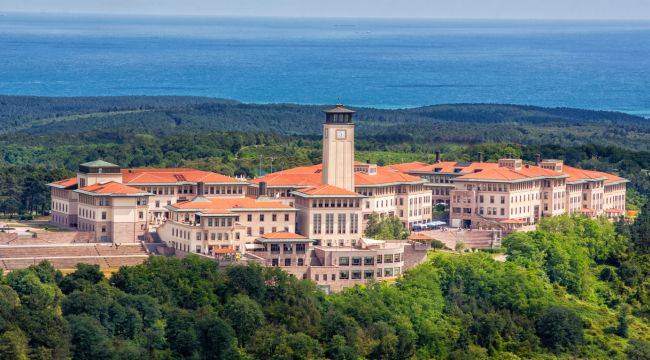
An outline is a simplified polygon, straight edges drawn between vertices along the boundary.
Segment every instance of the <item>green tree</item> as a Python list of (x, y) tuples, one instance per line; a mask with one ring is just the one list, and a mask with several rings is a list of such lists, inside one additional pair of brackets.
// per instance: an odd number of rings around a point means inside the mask
[(381, 218), (378, 214), (372, 213), (369, 218), (365, 231), (364, 236), (375, 239), (384, 240), (402, 240), (407, 238), (409, 234), (408, 230), (400, 220), (400, 219), (394, 216), (390, 216)]
[(256, 329), (264, 325), (265, 319), (261, 306), (247, 296), (242, 294), (238, 294), (231, 298), (225, 305), (223, 313), (226, 320), (234, 330), (238, 338), (242, 344), (247, 342), (252, 334), (251, 329)]
[(546, 309), (539, 318), (536, 323), (536, 331), (543, 345), (548, 348), (556, 352), (572, 351), (576, 349), (577, 345), (583, 341), (583, 328), (582, 321), (578, 315), (573, 311), (567, 308), (555, 306)]
[(79, 263), (75, 272), (69, 274), (63, 278), (59, 285), (62, 291), (66, 294), (68, 294), (75, 290), (85, 288), (83, 287), (94, 285), (105, 278), (98, 265), (94, 265)]
[(248, 295), (249, 297), (258, 301), (262, 300), (266, 291), (265, 281), (262, 267), (258, 265), (251, 266), (235, 266), (228, 268), (227, 273), (229, 287), (236, 293), (242, 293)]
[(0, 360), (27, 360), (29, 351), (28, 341), (27, 337), (21, 329), (13, 329), (4, 332), (0, 336)]
[(637, 252), (641, 254), (650, 254), (650, 201), (647, 201), (640, 212), (631, 228), (631, 239), (634, 245)]
[(626, 338), (629, 336), (629, 318), (628, 320), (630, 310), (627, 304), (623, 304), (620, 308), (617, 318), (618, 322), (618, 327), (617, 325), (616, 333), (620, 336)]
[(86, 315), (72, 315), (67, 318), (70, 325), (72, 352), (74, 359), (87, 360), (106, 359), (111, 356), (111, 348), (110, 337), (106, 331), (97, 320)]
[(628, 347), (626, 353), (628, 360), (646, 360), (650, 359), (650, 342), (642, 340), (632, 339), (629, 342)]

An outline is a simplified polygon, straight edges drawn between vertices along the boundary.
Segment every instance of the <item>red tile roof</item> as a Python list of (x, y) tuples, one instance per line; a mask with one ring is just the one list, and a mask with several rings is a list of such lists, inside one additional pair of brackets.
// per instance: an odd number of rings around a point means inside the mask
[(607, 183), (613, 183), (617, 182), (626, 181), (626, 179), (619, 177), (615, 175), (599, 171), (590, 170), (586, 170), (564, 165), (562, 171), (570, 176), (567, 180), (568, 183), (592, 180), (603, 180)]
[(428, 166), (428, 164), (420, 162), (414, 161), (416, 162), (412, 162), (393, 164), (385, 166), (386, 168), (390, 168), (400, 172), (407, 172), (420, 169), (424, 167)]
[[(313, 187), (322, 185), (322, 163), (315, 165), (298, 167), (272, 173), (252, 180), (253, 183), (266, 182), (268, 186), (279, 187)], [(355, 172), (355, 186), (375, 186), (402, 183), (413, 183), (424, 182), (421, 178), (403, 173), (388, 166), (384, 167), (377, 167), (377, 173), (372, 175), (362, 172)]]
[(235, 249), (230, 247), (225, 247), (227, 248), (213, 248), (213, 250), (212, 250), (214, 254), (231, 254), (236, 253), (236, 251)]
[(513, 169), (505, 167), (488, 168), (482, 171), (474, 172), (459, 176), (454, 180), (482, 180), (505, 181), (512, 181), (537, 178), (546, 177), (566, 177), (566, 175), (556, 171), (545, 169), (537, 166), (525, 165), (518, 169)]
[(624, 211), (622, 209), (618, 209), (612, 208), (610, 209), (605, 209), (604, 212), (609, 213), (617, 213), (622, 214)]
[(348, 197), (352, 196), (356, 197), (361, 196), (358, 193), (351, 191), (338, 187), (330, 185), (319, 185), (319, 186), (303, 189), (297, 190), (296, 193), (304, 194), (310, 196), (343, 196)]
[(268, 239), (307, 239), (307, 238), (301, 235), (295, 233), (287, 232), (275, 232), (271, 233), (266, 233), (261, 236), (261, 238)]
[(141, 184), (163, 184), (186, 183), (196, 183), (200, 182), (209, 183), (245, 183), (235, 178), (212, 172), (186, 168), (134, 168), (132, 169), (123, 169), (121, 170), (124, 183)]
[(53, 182), (49, 184), (48, 185), (59, 188), (69, 188), (73, 187), (78, 184), (77, 183), (77, 179), (78, 178), (74, 177), (72, 178), (66, 179)]
[(412, 241), (432, 241), (434, 238), (431, 236), (427, 235), (423, 233), (418, 232), (414, 232), (409, 235), (408, 239)]
[(420, 183), (424, 183), (426, 181), (419, 177), (403, 173), (388, 167), (377, 167), (377, 174), (371, 175), (366, 173), (360, 172), (355, 173), (355, 186), (366, 186), (390, 184)]
[(150, 195), (150, 194), (140, 189), (115, 182), (111, 181), (106, 183), (100, 184), (95, 184), (80, 188), (75, 191), (86, 193), (101, 195), (114, 196), (145, 195)]
[[(415, 162), (389, 165), (389, 167), (399, 171), (415, 174), (424, 173), (455, 173), (461, 175), (470, 174), (466, 177), (461, 176), (460, 179), (466, 178), (487, 179), (493, 176), (495, 180), (515, 180), (523, 177), (503, 171), (489, 172), (485, 170), (499, 170), (505, 168), (499, 167), (498, 163), (484, 162), (478, 162), (464, 163), (449, 161), (445, 161), (428, 165)], [(589, 180), (604, 179), (606, 183), (613, 183), (626, 181), (626, 179), (608, 173), (597, 171), (580, 169), (563, 164), (563, 169), (560, 173), (568, 176), (567, 183)], [(521, 170), (517, 170), (518, 173), (526, 177), (549, 176), (555, 176), (551, 172), (557, 174), (558, 172), (533, 165), (524, 165)], [(439, 168), (439, 172), (434, 170)]]
[(181, 210), (195, 211), (207, 214), (215, 214), (228, 213), (242, 209), (260, 210), (271, 209), (294, 210), (294, 208), (279, 201), (274, 201), (260, 200), (249, 198), (207, 198), (200, 196), (198, 196), (189, 201), (180, 202), (167, 206), (172, 209)]
[[(419, 173), (423, 172), (428, 173), (452, 173), (461, 174), (472, 173), (476, 170), (482, 170), (495, 168), (499, 167), (497, 163), (485, 162), (470, 162), (466, 163), (453, 161), (444, 161), (432, 164), (423, 166), (419, 168), (415, 168), (411, 170), (415, 173)], [(439, 169), (439, 172), (434, 170)]]

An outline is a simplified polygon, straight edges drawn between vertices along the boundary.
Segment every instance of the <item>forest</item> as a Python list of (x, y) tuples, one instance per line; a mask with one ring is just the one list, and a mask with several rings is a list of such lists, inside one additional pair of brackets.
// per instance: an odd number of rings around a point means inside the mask
[(65, 276), (45, 262), (31, 268), (11, 272), (0, 279), (0, 359), (284, 359), (574, 359), (648, 359), (650, 355), (650, 216), (647, 210), (634, 225), (569, 216), (546, 219), (536, 232), (512, 234), (504, 240), (507, 261), (496, 261), (487, 253), (434, 252), (426, 262), (408, 271), (394, 283), (374, 283), (326, 296), (311, 281), (295, 279), (277, 268), (265, 268), (255, 265), (220, 268), (215, 262), (194, 256), (181, 259), (154, 256), (142, 265), (122, 268), (107, 279), (97, 266), (79, 265), (76, 271)]

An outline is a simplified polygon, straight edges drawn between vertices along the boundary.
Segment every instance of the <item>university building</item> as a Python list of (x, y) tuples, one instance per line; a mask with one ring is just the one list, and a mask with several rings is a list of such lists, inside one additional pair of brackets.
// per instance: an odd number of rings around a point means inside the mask
[(434, 204), (444, 204), (448, 206), (450, 225), (454, 227), (475, 228), (493, 228), (498, 227), (510, 230), (537, 223), (541, 217), (579, 213), (590, 217), (603, 216), (610, 218), (619, 218), (625, 214), (626, 179), (604, 172), (580, 169), (565, 165), (562, 160), (546, 159), (538, 159), (535, 164), (526, 164), (520, 159), (500, 159), (497, 163), (483, 162), (463, 162), (439, 161), (439, 154), (434, 164), (417, 163), (399, 164), (392, 166), (396, 170), (415, 176), (420, 176), (428, 181), (425, 186), (431, 190)]
[(125, 169), (101, 160), (81, 164), (76, 177), (51, 183), (52, 207), (52, 223), (92, 234), (98, 242), (137, 243), (147, 236), (155, 236), (179, 254), (193, 253), (212, 257), (227, 254), (235, 258), (283, 268), (299, 278), (308, 278), (330, 291), (373, 279), (391, 279), (403, 273), (405, 243), (363, 239), (364, 228), (371, 214), (397, 217), (407, 227), (431, 222), (433, 206), (443, 203), (449, 207), (449, 224), (453, 227), (515, 229), (534, 224), (542, 217), (570, 213), (580, 213), (590, 216), (620, 217), (625, 210), (626, 180), (611, 174), (568, 167), (559, 160), (538, 160), (536, 164), (526, 164), (520, 159), (501, 159), (497, 163), (440, 161), (438, 153), (435, 164), (409, 163), (382, 166), (354, 161), (355, 126), (352, 118), (355, 112), (339, 105), (325, 112), (323, 128), (323, 164), (286, 169), (249, 180), (188, 168), (143, 168)]

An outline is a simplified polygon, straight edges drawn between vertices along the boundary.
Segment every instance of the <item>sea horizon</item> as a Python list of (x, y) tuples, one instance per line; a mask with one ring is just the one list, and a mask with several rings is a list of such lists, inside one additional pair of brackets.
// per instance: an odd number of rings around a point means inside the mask
[(393, 109), (445, 104), (472, 103), (509, 104), (614, 111), (650, 117), (650, 45), (642, 39), (650, 38), (650, 20), (492, 19), (307, 18), (185, 15), (58, 14), (3, 12), (0, 18), (0, 47), (6, 51), (0, 59), (0, 93), (8, 95), (52, 96), (126, 96), (137, 95), (206, 96), (259, 104), (286, 103), (305, 105), (344, 103), (351, 106)]

